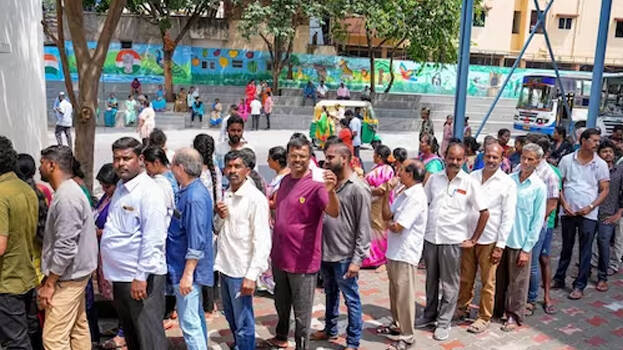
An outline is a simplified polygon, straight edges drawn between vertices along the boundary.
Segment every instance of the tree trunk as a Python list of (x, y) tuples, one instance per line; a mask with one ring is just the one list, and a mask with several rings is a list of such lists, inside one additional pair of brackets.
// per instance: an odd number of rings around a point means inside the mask
[(370, 67), (370, 90), (371, 96), (374, 95), (375, 91), (375, 56), (374, 58), (372, 43), (371, 34), (366, 24), (366, 38), (369, 57)]
[(395, 76), (393, 69), (393, 62), (394, 56), (394, 52), (393, 49), (390, 55), (389, 69), (390, 73), (390, 80), (388, 85), (384, 92), (386, 94), (388, 94), (390, 91), (392, 87), (394, 82)]
[(165, 99), (169, 102), (174, 102), (174, 91), (172, 71), (173, 60), (172, 59), (175, 48), (172, 50), (165, 49), (163, 45), (163, 59), (164, 79)]
[(91, 191), (93, 185), (94, 149), (96, 117), (99, 74), (95, 74), (92, 67), (88, 75), (79, 81), (79, 95), (77, 108), (74, 110), (75, 120), (74, 124), (76, 137), (74, 150), (76, 158), (80, 161), (85, 177), (85, 182)]
[(273, 79), (272, 86), (272, 94), (275, 95), (280, 95), (279, 92), (279, 77), (281, 72), (282, 66), (281, 68), (280, 58), (275, 58), (277, 59), (273, 59), (272, 66), (272, 75)]

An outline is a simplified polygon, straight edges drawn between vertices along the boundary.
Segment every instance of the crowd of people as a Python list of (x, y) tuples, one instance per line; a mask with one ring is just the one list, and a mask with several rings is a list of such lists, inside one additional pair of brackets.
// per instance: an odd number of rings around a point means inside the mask
[[(0, 345), (7, 348), (86, 349), (99, 340), (99, 328), (93, 302), (95, 292), (112, 301), (119, 319), (118, 335), (105, 345), (110, 348), (167, 349), (166, 319), (177, 317), (188, 349), (207, 349), (209, 323), (204, 314), (214, 312), (219, 297), (237, 349), (288, 348), (291, 312), (295, 317), (294, 341), (297, 349), (309, 349), (313, 341), (337, 338), (340, 294), (344, 297), (348, 315), (345, 349), (359, 349), (363, 325), (358, 279), (361, 267), (387, 271), (391, 322), (376, 328), (376, 332), (393, 340), (388, 349), (413, 349), (416, 328), (434, 328), (433, 339), (448, 340), (452, 322), (469, 319), (478, 270), (481, 282), (480, 307), (467, 332), (482, 333), (498, 318), (503, 331), (512, 332), (536, 309), (541, 284), (544, 290), (542, 308), (549, 315), (557, 312), (549, 294), (552, 288), (566, 288), (567, 274), (577, 234), (580, 248), (578, 272), (568, 296), (572, 300), (582, 299), (594, 263), (597, 268), (597, 291), (608, 291), (607, 277), (619, 271), (623, 244), (615, 229), (623, 211), (621, 188), (623, 171), (616, 163), (622, 152), (623, 128), (617, 129), (611, 138), (601, 137), (597, 129), (585, 129), (579, 134), (577, 146), (567, 141), (564, 129), (558, 128), (553, 139), (537, 134), (516, 137), (514, 147), (509, 146), (510, 131), (502, 128), (495, 137), (486, 137), (482, 148), (472, 137), (443, 139), (441, 153), (430, 122), (430, 110), (425, 110), (418, 154), (380, 144), (374, 148), (373, 167), (365, 174), (352, 166), (356, 150), (334, 135), (323, 143), (324, 157), (316, 158), (311, 141), (304, 134), (294, 133), (287, 144), (270, 148), (267, 161), (276, 176), (268, 182), (258, 173), (255, 150), (244, 138), (245, 117), (233, 112), (226, 118), (220, 139), (198, 133), (189, 149), (168, 150), (166, 135), (146, 120), (139, 121), (139, 139), (124, 136), (111, 144), (112, 163), (103, 165), (96, 177), (104, 193), (99, 200), (93, 199), (70, 147), (57, 145), (41, 150), (39, 172), (43, 185), (33, 182), (36, 166), (32, 157), (15, 151), (10, 140), (0, 136)], [(253, 296), (257, 289), (272, 293), (278, 320), (273, 338), (256, 342)], [(323, 330), (311, 329), (314, 294), (319, 278), (325, 291), (326, 305)], [(551, 243), (558, 216), (562, 227), (560, 262), (553, 277), (550, 268)], [(426, 308), (416, 317), (416, 269), (426, 268)], [(256, 125), (257, 108), (251, 106), (252, 124)], [(144, 110), (153, 108), (143, 99)]]

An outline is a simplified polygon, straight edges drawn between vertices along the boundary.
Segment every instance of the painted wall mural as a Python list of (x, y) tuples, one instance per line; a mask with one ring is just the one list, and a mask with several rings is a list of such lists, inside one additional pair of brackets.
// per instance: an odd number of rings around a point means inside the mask
[[(244, 85), (251, 79), (262, 80), (272, 80), (269, 52), (232, 49), (178, 46), (173, 57), (173, 78), (175, 84)], [(282, 87), (302, 87), (309, 79), (316, 83), (320, 80), (324, 80), (330, 88), (336, 88), (342, 81), (354, 90), (359, 90), (372, 83), (368, 58), (294, 54), (289, 65), (280, 73)], [(391, 68), (389, 59), (376, 59), (375, 64), (375, 85), (378, 91), (383, 91), (391, 79), (391, 71), (394, 71), (394, 83), (391, 91), (397, 93), (440, 94), (454, 94), (456, 82), (456, 65), (442, 65), (401, 60), (395, 60)], [(130, 83), (136, 77), (143, 83), (163, 83), (162, 52), (160, 45), (148, 44), (135, 44), (130, 48), (121, 48), (120, 43), (112, 43), (103, 68), (102, 82)], [(501, 67), (471, 65), (468, 80), (468, 92), (470, 96), (495, 96), (511, 68)], [(45, 74), (46, 80), (55, 81), (64, 79), (57, 47), (44, 47)], [(518, 97), (523, 76), (528, 73), (549, 72), (545, 70), (525, 69), (517, 69), (503, 93), (503, 97), (514, 98)], [(77, 79), (76, 65), (71, 42), (67, 42), (70, 70), (73, 80)], [(89, 48), (94, 49), (96, 44), (90, 41)]]

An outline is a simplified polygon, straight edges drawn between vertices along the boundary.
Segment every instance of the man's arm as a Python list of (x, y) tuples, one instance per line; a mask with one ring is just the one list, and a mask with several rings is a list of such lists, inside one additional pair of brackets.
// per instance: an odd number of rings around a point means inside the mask
[(8, 242), (9, 230), (9, 205), (5, 198), (1, 198), (0, 201), (0, 256), (3, 256), (6, 251), (7, 246)]
[[(350, 263), (360, 266), (363, 260), (367, 257), (370, 246), (371, 230), (371, 222), (370, 218), (371, 206), (371, 197), (369, 192), (362, 185), (355, 194), (355, 196), (351, 199), (355, 201), (355, 209), (357, 217), (357, 222), (355, 232), (355, 245), (353, 257)], [(354, 186), (356, 185), (352, 184), (350, 185)]]
[[(255, 282), (261, 273), (265, 271), (268, 267), (268, 258), (270, 254), (271, 246), (271, 234), (269, 226), (269, 213), (268, 200), (263, 197), (255, 200), (251, 200), (250, 213), (241, 213), (249, 216), (249, 231), (252, 235), (252, 246), (250, 263), (245, 274), (244, 278), (250, 282)], [(245, 292), (252, 294), (252, 289)]]
[(536, 191), (533, 199), (534, 203), (533, 207), (533, 211), (527, 233), (526, 239), (522, 247), (523, 252), (530, 253), (532, 249), (537, 242), (539, 238), (540, 232), (543, 226), (543, 222), (545, 217), (545, 213), (547, 205), (547, 195), (545, 187), (538, 187), (540, 188)]
[(0, 257), (3, 256), (6, 251), (8, 239), (8, 235), (4, 233), (0, 233)]
[(512, 186), (509, 187), (507, 192), (504, 196), (502, 202), (502, 215), (496, 245), (497, 248), (504, 249), (514, 223), (516, 214), (517, 192), (516, 184), (512, 183)]
[(58, 200), (55, 204), (52, 215), (47, 215), (54, 218), (53, 225), (57, 234), (53, 242), (52, 249), (52, 257), (49, 266), (49, 272), (59, 276), (63, 275), (68, 267), (73, 261), (74, 257), (78, 254), (78, 243), (83, 223), (83, 219), (81, 216), (81, 210), (79, 200), (83, 198), (68, 198), (65, 196)]
[(156, 270), (161, 261), (157, 258), (161, 258), (160, 254), (155, 254), (159, 250), (164, 251), (164, 246), (166, 242), (166, 206), (164, 196), (161, 192), (155, 191), (141, 199), (139, 213), (141, 236), (138, 258), (134, 279), (142, 282), (146, 281), (150, 273)]
[[(336, 192), (337, 181), (337, 177), (333, 172), (329, 171), (325, 171), (323, 176), (324, 180), (325, 188), (328, 193), (328, 202), (324, 208), (325, 213), (332, 217), (337, 217), (339, 214), (339, 199)], [(327, 202), (324, 197), (324, 193), (321, 189), (318, 193), (320, 197), (322, 204)]]
[(328, 196), (329, 200), (327, 205), (325, 209), (325, 213), (326, 213), (330, 216), (335, 218), (338, 217), (339, 213), (339, 199), (335, 190), (336, 189), (331, 189), (333, 190), (328, 191)]

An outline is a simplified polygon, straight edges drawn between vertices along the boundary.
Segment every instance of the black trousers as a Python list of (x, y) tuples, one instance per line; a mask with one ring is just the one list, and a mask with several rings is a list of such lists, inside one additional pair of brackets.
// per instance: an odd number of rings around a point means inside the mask
[(267, 113), (265, 114), (266, 118), (266, 129), (270, 129), (270, 117), (271, 113)]
[(38, 350), (43, 349), (42, 344), (42, 336), (40, 324), (37, 315), (35, 288), (23, 294), (0, 294), (0, 349), (4, 349), (11, 350), (15, 349)]
[(129, 350), (167, 350), (168, 344), (165, 334), (162, 321), (165, 308), (165, 298), (164, 291), (166, 275), (152, 275), (147, 278), (147, 298), (140, 301), (133, 299), (130, 294), (131, 286), (131, 282), (113, 282), (113, 292), (114, 298), (113, 303), (117, 312), (123, 328), (126, 342)]
[(296, 350), (304, 350), (309, 349), (313, 300), (317, 279), (317, 273), (309, 274), (302, 274), (288, 273), (273, 266), (273, 277), (275, 282), (274, 297), (274, 301), (278, 316), (278, 323), (276, 327), (276, 338), (280, 340), (287, 340), (289, 331), (291, 309), (294, 309), (295, 323), (295, 334)]
[(259, 128), (259, 121), (260, 115), (258, 114), (253, 114), (252, 116), (251, 114), (252, 120), (252, 130), (258, 130)]

